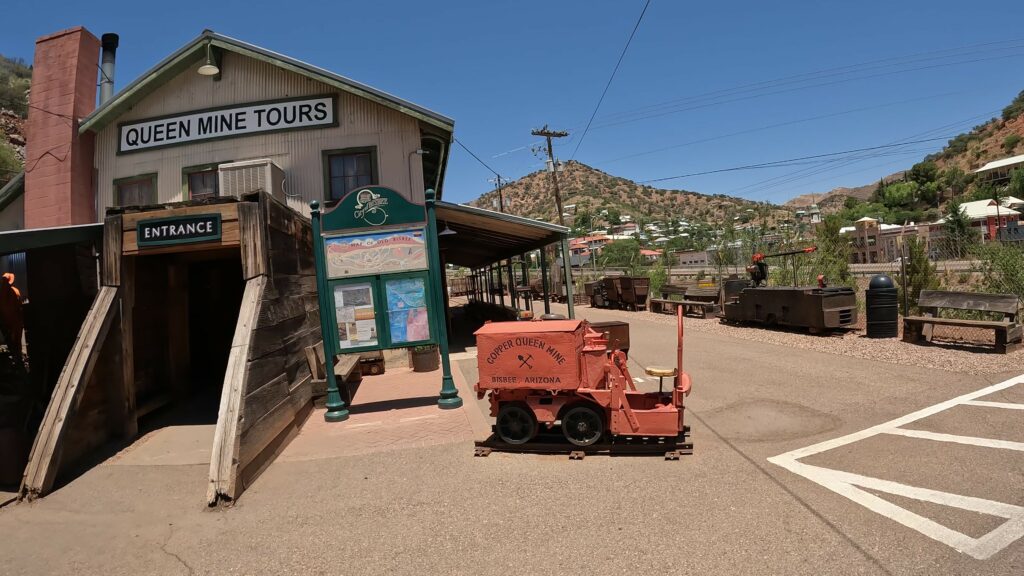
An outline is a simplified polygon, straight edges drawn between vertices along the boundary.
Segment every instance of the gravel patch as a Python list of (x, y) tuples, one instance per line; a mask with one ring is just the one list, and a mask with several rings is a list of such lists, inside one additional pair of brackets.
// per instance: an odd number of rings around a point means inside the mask
[[(1024, 350), (1003, 354), (995, 353), (990, 345), (981, 345), (965, 341), (951, 341), (928, 345), (906, 343), (899, 338), (884, 339), (866, 338), (862, 329), (836, 331), (826, 335), (812, 335), (803, 331), (723, 323), (717, 318), (702, 319), (686, 316), (685, 331), (720, 335), (735, 338), (891, 363), (973, 374), (996, 374), (1019, 370), (1024, 362)], [(669, 325), (675, 325), (675, 315), (600, 309), (602, 312), (620, 316), (623, 320), (637, 319)]]

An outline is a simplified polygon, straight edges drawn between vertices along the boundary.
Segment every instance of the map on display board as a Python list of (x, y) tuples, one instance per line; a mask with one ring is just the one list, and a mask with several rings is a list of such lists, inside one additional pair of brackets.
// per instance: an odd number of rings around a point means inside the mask
[(325, 252), (328, 278), (341, 278), (427, 269), (424, 233), (422, 229), (409, 230), (329, 237), (325, 238)]
[(335, 317), (338, 334), (338, 341), (341, 348), (350, 348), (377, 345), (378, 341), (372, 292), (372, 286), (369, 282), (364, 284), (340, 285), (334, 287), (335, 309)]
[(401, 278), (385, 280), (385, 289), (390, 335), (393, 343), (398, 343), (424, 341), (430, 339), (429, 319), (426, 300), (426, 283), (424, 278)]

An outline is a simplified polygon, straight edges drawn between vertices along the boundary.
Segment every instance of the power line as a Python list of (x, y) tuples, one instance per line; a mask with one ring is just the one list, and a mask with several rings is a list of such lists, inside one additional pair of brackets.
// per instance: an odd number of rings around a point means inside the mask
[(609, 78), (590, 118), (578, 141), (570, 158), (570, 160), (574, 159), (576, 154), (580, 147), (608, 91), (625, 55), (650, 4), (651, 0), (647, 0), (641, 13), (637, 20)]
[[(871, 155), (863, 156), (864, 155), (851, 158), (843, 158), (824, 162), (824, 164), (840, 164), (827, 167), (822, 166), (802, 169), (743, 186), (730, 191), (729, 194), (735, 194), (752, 189), (756, 192), (763, 193), (779, 186), (798, 181), (821, 173), (839, 169), (858, 162), (875, 157)], [(968, 125), (981, 119), (991, 117), (999, 111), (996, 110), (953, 122), (890, 142), (894, 147), (899, 146), (909, 145), (912, 140), (956, 129), (963, 125)]]
[[(650, 113), (659, 109), (693, 103), (705, 100), (710, 100), (741, 93), (774, 88), (791, 84), (805, 83), (830, 77), (863, 72), (875, 69), (903, 66), (917, 62), (955, 58), (981, 53), (1024, 48), (1024, 44), (1020, 44), (980, 50), (974, 49), (997, 44), (1020, 43), (1024, 38), (1005, 41), (975, 45), (960, 48), (921, 53), (866, 62), (799, 74), (716, 90), (641, 107), (634, 110), (610, 114), (606, 119), (625, 116)], [(960, 54), (951, 54), (921, 58), (914, 57), (957, 51), (964, 51)], [(961, 61), (941, 65), (951, 65), (974, 62), (979, 60)], [(934, 67), (932, 66), (899, 70), (903, 72)], [(1016, 54), (993, 57), (996, 58), (1012, 57)], [(864, 77), (841, 80), (841, 82), (865, 78)], [(894, 62), (879, 66), (882, 62)]]
[(492, 168), (482, 160), (458, 139), (453, 136), (453, 138), (457, 144), (461, 147), (468, 153), (478, 162), (497, 177), (502, 178), (500, 174)]
[(685, 174), (640, 181), (641, 184), (645, 184), (696, 176), (727, 172), (790, 165), (795, 162), (806, 160), (836, 156), (860, 152), (889, 148), (905, 145), (949, 139), (946, 137), (940, 137), (896, 144), (890, 144), (843, 151), (794, 158), (763, 163), (754, 164)]
[[(679, 108), (670, 108), (631, 118), (600, 124), (593, 128), (601, 129), (659, 117), (731, 103), (798, 91), (835, 85), (849, 82), (902, 74), (915, 71), (938, 68), (995, 60), (1019, 57), (1022, 53), (1015, 53), (1006, 55), (955, 62), (951, 63), (935, 64), (916, 68), (902, 69), (885, 72), (835, 80), (804, 86), (799, 86), (772, 91), (757, 93), (721, 100), (713, 100), (696, 103)], [(683, 106), (686, 102), (682, 102), (673, 106)]]
[(70, 115), (53, 112), (49, 110), (36, 106), (27, 103), (27, 107), (36, 110), (58, 117), (69, 120), (73, 121), (74, 117)]
[[(755, 98), (873, 78), (940, 67), (946, 67), (1014, 57), (1019, 54), (1011, 54), (908, 68), (908, 64), (930, 61), (956, 58), (996, 51), (1024, 49), (1023, 38), (1010, 39), (932, 51), (928, 51), (823, 69), (716, 90), (603, 116), (594, 129), (600, 129), (646, 119)], [(902, 69), (883, 73), (842, 79), (779, 90), (763, 92), (789, 85), (813, 82), (830, 77), (861, 73), (875, 69), (881, 69), (903, 65)], [(531, 143), (496, 154), (495, 158), (529, 148)], [(736, 98), (728, 98), (745, 93), (749, 95)], [(575, 131), (577, 126), (569, 128)]]
[(945, 93), (863, 107), (854, 108), (826, 114), (786, 121), (719, 135), (712, 136), (648, 150), (597, 162), (596, 165), (608, 164), (645, 155), (653, 154), (670, 150), (747, 134), (798, 124), (883, 108), (960, 94), (965, 92), (950, 92)]

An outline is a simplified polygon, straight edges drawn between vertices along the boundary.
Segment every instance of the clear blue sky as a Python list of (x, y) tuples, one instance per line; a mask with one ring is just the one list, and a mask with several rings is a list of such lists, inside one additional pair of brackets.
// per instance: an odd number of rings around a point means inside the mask
[[(1012, 0), (985, 3), (953, 1), (688, 2), (680, 0), (653, 0), (595, 121), (575, 158), (605, 171), (639, 181), (925, 138), (951, 136), (996, 114), (1024, 87), (1024, 1)], [(119, 32), (118, 89), (207, 28), (316, 64), (455, 118), (457, 137), (504, 177), (516, 178), (543, 166), (529, 146), (538, 142), (528, 132), (544, 123), (577, 135), (557, 143), (556, 156), (568, 160), (645, 1), (641, 0), (482, 1), (264, 2), (91, 2), (14, 0), (2, 9), (7, 24), (0, 38), (0, 54), (31, 59), (35, 37), (74, 25), (84, 25), (95, 33)], [(757, 200), (783, 201), (797, 194), (863, 184), (912, 163), (942, 143), (931, 142), (875, 152), (855, 163), (850, 160), (697, 176), (660, 183), (661, 187), (740, 195)], [(465, 202), (490, 189), (490, 172), (456, 146), (448, 169), (446, 198)], [(778, 79), (825, 70), (798, 83), (777, 83)]]

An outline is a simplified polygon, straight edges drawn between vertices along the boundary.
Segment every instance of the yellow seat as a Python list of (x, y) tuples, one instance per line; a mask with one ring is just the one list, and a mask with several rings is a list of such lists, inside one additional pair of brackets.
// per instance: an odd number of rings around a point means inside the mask
[(646, 374), (653, 377), (673, 377), (677, 375), (677, 367), (655, 366), (649, 366), (645, 368)]

